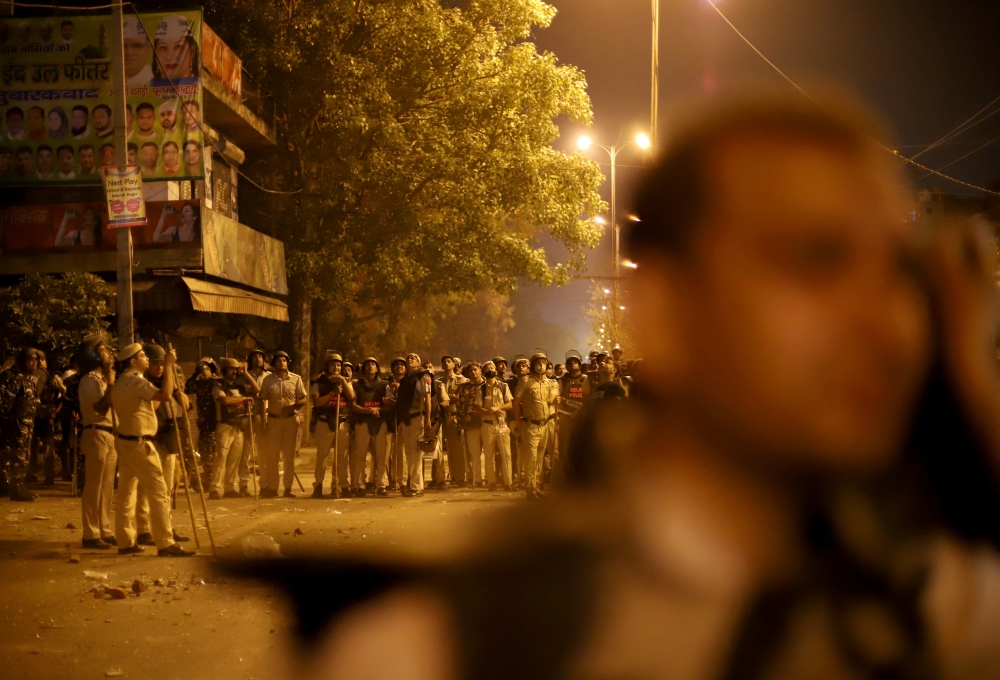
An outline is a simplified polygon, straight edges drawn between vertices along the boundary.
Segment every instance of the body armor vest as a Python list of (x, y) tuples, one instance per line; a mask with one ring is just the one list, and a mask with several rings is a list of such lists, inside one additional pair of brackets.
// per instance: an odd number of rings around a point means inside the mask
[(582, 373), (576, 377), (571, 377), (568, 373), (561, 378), (561, 396), (566, 400), (582, 403), (584, 400), (584, 386), (587, 380), (587, 376)]
[[(341, 384), (338, 376), (336, 380), (332, 379), (329, 375), (323, 374), (317, 379), (318, 391), (319, 396), (323, 397), (339, 389)], [(327, 405), (315, 408), (316, 418), (331, 418), (335, 417), (338, 397), (334, 397)], [(340, 415), (341, 419), (347, 418), (348, 412), (348, 401), (346, 395), (341, 392), (339, 397), (340, 405)]]

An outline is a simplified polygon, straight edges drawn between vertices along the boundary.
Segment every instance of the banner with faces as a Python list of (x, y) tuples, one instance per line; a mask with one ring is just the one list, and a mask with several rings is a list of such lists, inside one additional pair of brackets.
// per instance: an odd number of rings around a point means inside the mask
[[(65, 15), (57, 17), (0, 18), (0, 185), (57, 184), (100, 184), (102, 165), (115, 165), (113, 144), (112, 73), (110, 58), (110, 15)], [(202, 110), (201, 55), (202, 23), (200, 10), (182, 12), (126, 14), (122, 20), (127, 107), (125, 112), (128, 163), (140, 164), (144, 180), (187, 180), (204, 178), (203, 135), (200, 127)]]

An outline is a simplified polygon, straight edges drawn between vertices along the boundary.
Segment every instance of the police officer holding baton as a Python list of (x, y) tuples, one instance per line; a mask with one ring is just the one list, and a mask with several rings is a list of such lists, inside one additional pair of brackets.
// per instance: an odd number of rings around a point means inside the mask
[(172, 349), (165, 353), (163, 378), (159, 389), (143, 376), (150, 363), (141, 345), (133, 343), (122, 349), (116, 358), (124, 372), (112, 387), (112, 404), (119, 419), (116, 440), (120, 478), (116, 498), (116, 535), (119, 554), (138, 554), (144, 550), (136, 541), (135, 513), (137, 484), (142, 484), (148, 496), (151, 519), (150, 528), (160, 557), (192, 556), (194, 552), (182, 549), (174, 540), (170, 514), (169, 497), (158, 453), (154, 444), (158, 427), (153, 401), (165, 402), (171, 399), (174, 393), (176, 354)]

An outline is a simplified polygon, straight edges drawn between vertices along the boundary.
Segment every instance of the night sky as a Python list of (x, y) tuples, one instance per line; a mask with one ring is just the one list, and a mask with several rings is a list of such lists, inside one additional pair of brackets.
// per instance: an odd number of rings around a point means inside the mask
[[(910, 155), (940, 138), (1000, 95), (1000, 1), (936, 0), (719, 0), (718, 7), (764, 54), (807, 90), (830, 83), (853, 91), (880, 116), (893, 135), (884, 141)], [(651, 17), (650, 0), (550, 0), (559, 12), (551, 27), (535, 34), (540, 49), (554, 52), (561, 62), (575, 64), (586, 73), (596, 120), (588, 135), (607, 145), (649, 128)], [(660, 135), (669, 134), (671, 108), (695, 95), (753, 83), (781, 84), (782, 80), (728, 27), (705, 0), (660, 0)], [(523, 288), (514, 298), (521, 317), (532, 302), (546, 321), (536, 342), (560, 357), (570, 343), (582, 350), (590, 332), (583, 315), (591, 284), (580, 280), (560, 289)], [(1000, 135), (1000, 101), (991, 110), (999, 113), (919, 160), (937, 169)], [(1000, 178), (1000, 139), (943, 171), (979, 186)], [(621, 165), (642, 165), (642, 155), (625, 152), (619, 158), (619, 213), (623, 213), (638, 170)], [(609, 274), (610, 252), (607, 240), (590, 257), (589, 275)], [(571, 151), (582, 128), (564, 123), (557, 147)], [(924, 185), (942, 184), (948, 192), (969, 193), (968, 188), (928, 179)], [(606, 163), (607, 157), (593, 150), (589, 156)], [(555, 259), (559, 250), (546, 243)], [(601, 190), (607, 200), (608, 182)]]

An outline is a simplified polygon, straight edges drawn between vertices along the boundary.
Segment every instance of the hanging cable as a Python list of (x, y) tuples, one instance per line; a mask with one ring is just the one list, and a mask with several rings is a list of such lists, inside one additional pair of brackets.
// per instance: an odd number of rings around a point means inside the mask
[[(737, 28), (720, 10), (713, 0), (705, 0), (715, 11), (749, 47), (780, 75), (797, 90), (811, 101), (815, 102), (816, 100), (769, 59), (747, 38)], [(920, 163), (913, 158), (901, 154), (898, 150), (892, 149), (882, 143), (875, 140), (880, 147), (906, 163), (914, 166), (928, 173), (969, 188), (989, 194), (1000, 196), (1000, 192), (990, 190), (942, 173)]]

